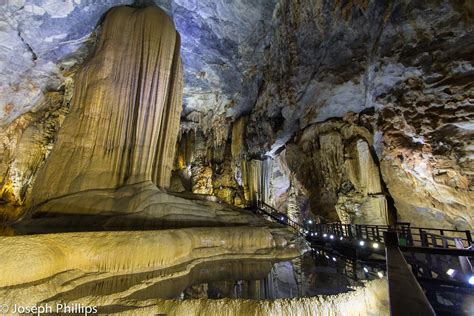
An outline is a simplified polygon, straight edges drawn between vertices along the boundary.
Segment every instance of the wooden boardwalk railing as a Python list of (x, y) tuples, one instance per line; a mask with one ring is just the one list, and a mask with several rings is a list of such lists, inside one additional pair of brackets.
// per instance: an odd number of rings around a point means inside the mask
[[(459, 293), (460, 289), (469, 295), (474, 295), (474, 270), (465, 271), (461, 279), (452, 277), (452, 273), (458, 269), (460, 274), (464, 268), (452, 265), (456, 261), (474, 259), (473, 242), (471, 232), (467, 230), (457, 230), (436, 228), (413, 227), (408, 223), (399, 223), (395, 228), (384, 225), (366, 225), (334, 223), (319, 224), (307, 222), (303, 225), (292, 220), (285, 215), (266, 203), (259, 202), (255, 212), (264, 216), (270, 220), (292, 227), (309, 241), (334, 250), (340, 247), (364, 248), (365, 252), (370, 251), (380, 254), (385, 253), (385, 259), (389, 286), (390, 310), (392, 315), (435, 315), (435, 311), (444, 314), (462, 314), (466, 312), (463, 306), (444, 305), (438, 301), (439, 294), (449, 292)], [(431, 293), (428, 300), (423, 291)], [(354, 255), (358, 256), (358, 250), (353, 250)]]

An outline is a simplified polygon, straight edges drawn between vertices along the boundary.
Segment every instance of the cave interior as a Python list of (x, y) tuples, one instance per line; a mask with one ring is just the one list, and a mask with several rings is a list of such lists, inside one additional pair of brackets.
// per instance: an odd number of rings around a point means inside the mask
[(207, 315), (212, 313), (234, 315), (474, 315), (474, 258), (471, 232), (474, 226), (474, 2), (470, 0), (298, 0), (90, 0), (2, 0), (0, 9), (0, 314), (42, 313)]

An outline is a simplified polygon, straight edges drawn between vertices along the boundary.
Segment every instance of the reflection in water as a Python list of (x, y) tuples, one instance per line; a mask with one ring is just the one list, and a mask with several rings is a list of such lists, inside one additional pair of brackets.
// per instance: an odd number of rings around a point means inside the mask
[(338, 294), (353, 291), (353, 287), (363, 285), (363, 281), (383, 276), (383, 266), (376, 264), (371, 265), (351, 260), (318, 250), (315, 250), (291, 261), (279, 262), (274, 262), (259, 260), (247, 260), (243, 259), (201, 263), (196, 265), (189, 274), (183, 275), (178, 273), (180, 266), (158, 271), (113, 276), (103, 279), (94, 279), (51, 297), (47, 302), (79, 300), (84, 297), (101, 297), (113, 295), (118, 295), (125, 300), (142, 301), (152, 299), (171, 299), (182, 300), (202, 298), (211, 299), (229, 298), (244, 299), (273, 299), (303, 297), (308, 297), (324, 294)]
[[(81, 285), (69, 291), (60, 293), (47, 301), (53, 302), (58, 300), (69, 301), (73, 301), (85, 296), (99, 297), (121, 292), (128, 292), (127, 296), (121, 296), (125, 299), (141, 300), (154, 299), (180, 299), (186, 297), (183, 292), (191, 292), (186, 289), (192, 287), (197, 284), (207, 283), (218, 284), (223, 280), (229, 284), (233, 284), (239, 282), (254, 282), (263, 278), (268, 274), (272, 267), (272, 263), (268, 261), (244, 260), (226, 260), (228, 261), (209, 262), (196, 265), (189, 274), (185, 275), (176, 273), (181, 268), (175, 267), (152, 272), (122, 275), (110, 277), (105, 279), (93, 280), (87, 283)], [(137, 286), (145, 283), (149, 284), (145, 288)], [(137, 290), (133, 291), (135, 285)]]
[(179, 299), (186, 299), (207, 298), (212, 299), (225, 298), (260, 299), (273, 299), (303, 297), (337, 294), (352, 291), (354, 286), (362, 286), (366, 280), (381, 278), (385, 275), (385, 266), (383, 262), (363, 262), (342, 257), (335, 254), (327, 253), (322, 250), (315, 250), (291, 261), (279, 262), (272, 264), (260, 262), (258, 264), (242, 261), (238, 263), (228, 262), (224, 265), (218, 264), (219, 268), (213, 267), (199, 267), (192, 273), (193, 277), (187, 280), (189, 286), (179, 295)]

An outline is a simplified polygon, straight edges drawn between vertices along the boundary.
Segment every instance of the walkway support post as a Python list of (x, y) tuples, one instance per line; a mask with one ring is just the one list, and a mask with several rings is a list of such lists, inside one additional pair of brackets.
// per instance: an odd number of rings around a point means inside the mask
[(389, 292), (390, 312), (392, 316), (419, 315), (436, 315), (433, 309), (415, 277), (410, 270), (404, 257), (398, 246), (398, 237), (396, 232), (388, 231), (384, 233), (384, 238), (386, 249), (386, 260)]

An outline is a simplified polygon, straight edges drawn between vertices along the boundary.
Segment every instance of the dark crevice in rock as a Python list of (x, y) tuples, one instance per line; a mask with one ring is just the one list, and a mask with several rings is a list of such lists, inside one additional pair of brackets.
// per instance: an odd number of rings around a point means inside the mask
[(38, 59), (37, 54), (33, 51), (32, 47), (28, 44), (22, 36), (20, 31), (17, 32), (17, 33), (19, 37), (24, 44), (26, 48), (32, 55), (32, 60), (34, 63)]
[(395, 201), (391, 195), (387, 185), (384, 179), (379, 158), (374, 147), (373, 146), (369, 146), (369, 148), (372, 158), (378, 169), (380, 176), (380, 181), (382, 188), (382, 193), (384, 194), (387, 204), (388, 217), (389, 221), (388, 225), (395, 225), (397, 222), (397, 210), (395, 206)]

